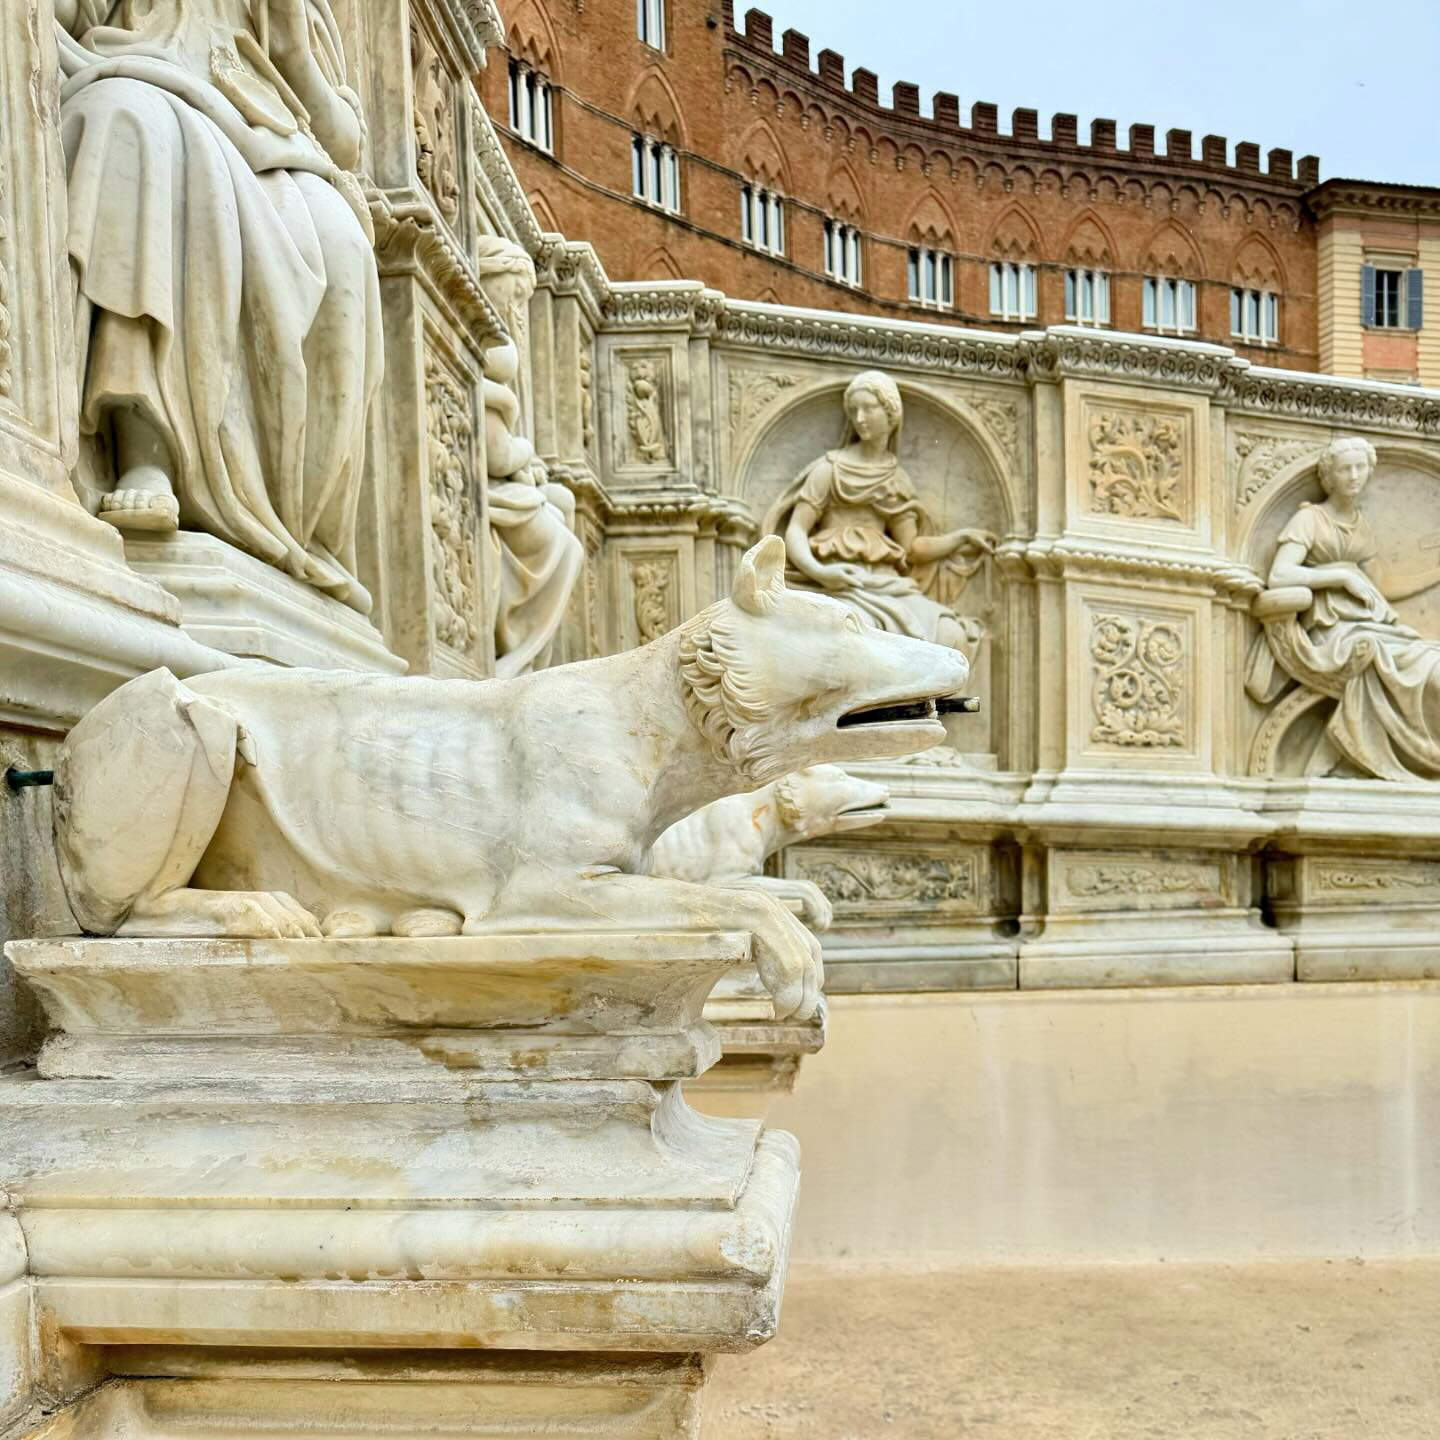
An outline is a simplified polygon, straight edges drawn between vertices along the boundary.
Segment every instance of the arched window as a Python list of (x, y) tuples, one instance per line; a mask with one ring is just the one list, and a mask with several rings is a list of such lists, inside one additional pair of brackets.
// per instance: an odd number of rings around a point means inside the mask
[(632, 137), (632, 192), (635, 197), (657, 208), (678, 214), (681, 207), (679, 155), (671, 143), (652, 134), (636, 133)]
[(785, 254), (785, 218), (784, 201), (778, 190), (763, 182), (747, 182), (741, 184), (740, 207), (741, 238), (747, 245), (777, 255)]
[(547, 152), (554, 152), (554, 139), (552, 88), (549, 78), (528, 61), (513, 55), (509, 62), (509, 124), (518, 137)]

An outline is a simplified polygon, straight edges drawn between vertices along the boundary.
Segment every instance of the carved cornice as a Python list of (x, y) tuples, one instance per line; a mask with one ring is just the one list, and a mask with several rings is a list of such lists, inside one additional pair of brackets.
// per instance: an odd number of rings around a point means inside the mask
[(1025, 374), (1032, 380), (1051, 381), (1067, 378), (1101, 378), (1211, 394), (1217, 393), (1233, 366), (1248, 364), (1227, 348), (1203, 343), (1155, 339), (1138, 335), (1117, 335), (1065, 327), (1052, 327), (1044, 331), (1028, 332), (1019, 337), (1018, 348)]
[(408, 193), (399, 196), (371, 189), (366, 194), (374, 227), (377, 262), (382, 275), (411, 274), (427, 283), (438, 298), (452, 306), (477, 342), (489, 337), (509, 338), (504, 322), (481, 288), (469, 261), (451, 237), (428, 202), (412, 200)]
[(1257, 414), (1312, 420), (1333, 425), (1401, 431), (1428, 436), (1440, 434), (1440, 392), (1384, 383), (1348, 380), (1250, 366), (1241, 360), (1228, 372), (1216, 398), (1230, 407)]
[(517, 240), (533, 258), (539, 255), (544, 247), (545, 238), (488, 115), (480, 105), (473, 106), (474, 123), (471, 127), (475, 189), (484, 209), (502, 217), (508, 226), (508, 237)]
[(566, 472), (563, 478), (577, 497), (577, 503), (594, 514), (607, 530), (631, 526), (690, 531), (700, 534), (714, 534), (724, 542), (739, 545), (750, 544), (757, 536), (759, 527), (744, 502), (733, 497), (689, 490), (631, 491), (612, 494), (595, 476)]
[(537, 271), (537, 284), (557, 295), (573, 296), (579, 299), (592, 328), (599, 326), (611, 294), (611, 285), (592, 246), (585, 242), (567, 241), (563, 235), (547, 232), (542, 237), (539, 249), (533, 256)]
[(708, 288), (697, 281), (618, 283), (610, 289), (604, 320), (606, 329), (681, 329), (697, 336), (712, 334), (718, 318), (729, 304), (722, 293)]
[(732, 344), (765, 351), (844, 360), (858, 364), (928, 370), (958, 375), (1012, 378), (1019, 374), (1017, 341), (1011, 337), (938, 325), (878, 321), (845, 315), (725, 301), (715, 323), (716, 338)]
[(504, 25), (494, 0), (428, 0), (431, 9), (463, 51), (472, 73), (485, 68), (487, 48), (504, 43)]
[(1109, 549), (1062, 540), (1039, 539), (1031, 541), (1011, 540), (1002, 545), (996, 557), (1001, 573), (1008, 578), (1028, 578), (1029, 574), (1041, 580), (1098, 579), (1150, 582), (1206, 590), (1220, 597), (1246, 603), (1266, 587), (1261, 577), (1251, 567), (1218, 558), (1165, 556), (1154, 551)]
[(1307, 194), (1307, 204), (1318, 220), (1335, 213), (1399, 215), (1440, 220), (1440, 187), (1409, 186), (1332, 177)]

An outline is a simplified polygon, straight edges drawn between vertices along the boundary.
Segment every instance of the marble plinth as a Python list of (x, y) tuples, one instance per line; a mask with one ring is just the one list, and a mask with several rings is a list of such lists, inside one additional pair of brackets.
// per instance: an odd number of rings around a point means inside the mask
[(181, 532), (161, 538), (126, 537), (124, 555), (132, 568), (179, 600), (183, 629), (197, 641), (227, 654), (292, 667), (334, 668), (397, 674), (407, 669), (406, 662), (391, 652), (373, 624), (354, 609), (209, 535), (198, 532)]
[[(771, 1337), (777, 1324), (798, 1176), (795, 1142), (750, 1120), (710, 1120), (688, 1108), (680, 1083), (712, 1066), (720, 1048), (702, 1008), (716, 981), (749, 959), (748, 934), (703, 932), (295, 941), (76, 939), (15, 943), (7, 951), (56, 1027), (34, 1076), (0, 1084), (0, 1140), (38, 1323), (118, 1378), (75, 1414), (75, 1432), (222, 1435), (271, 1411), (307, 1435), (395, 1433), (382, 1426), (421, 1415), (465, 1435), (543, 1433), (658, 1437), (694, 1434), (706, 1354), (747, 1350)], [(134, 1371), (116, 1359), (158, 1345), (178, 1357), (196, 1383)], [(391, 1368), (374, 1383), (336, 1384), (375, 1363)]]

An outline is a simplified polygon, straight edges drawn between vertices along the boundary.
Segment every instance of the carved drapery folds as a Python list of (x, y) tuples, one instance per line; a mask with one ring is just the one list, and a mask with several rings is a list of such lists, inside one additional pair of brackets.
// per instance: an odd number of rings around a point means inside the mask
[(10, 199), (4, 155), (0, 155), (0, 399), (8, 398), (12, 390), (12, 351), (10, 338), (12, 331), (11, 302), (10, 238), (7, 211)]

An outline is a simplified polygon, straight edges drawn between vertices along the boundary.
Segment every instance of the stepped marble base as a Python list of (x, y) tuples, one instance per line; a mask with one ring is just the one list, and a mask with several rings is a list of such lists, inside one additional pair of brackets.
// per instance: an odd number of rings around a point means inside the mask
[(182, 531), (163, 538), (125, 537), (125, 556), (133, 570), (157, 583), (179, 601), (184, 630), (197, 641), (233, 656), (263, 660), (283, 666), (330, 668), (397, 674), (407, 669), (406, 662), (391, 652), (374, 625), (357, 611), (217, 539), (203, 533)]
[[(711, 1120), (688, 1108), (680, 1083), (713, 1065), (720, 1048), (702, 1009), (714, 983), (749, 959), (748, 935), (643, 933), (326, 941), (62, 940), (15, 943), (7, 951), (56, 1026), (34, 1077), (0, 1081), (0, 1142), (38, 1330), (89, 1357), (89, 1369), (114, 1377), (69, 1417), (66, 1440), (98, 1435), (365, 1434), (687, 1436), (696, 1433), (705, 1355), (749, 1350), (775, 1333), (799, 1175), (794, 1139), (749, 1120)], [(136, 1371), (137, 1347), (165, 1347), (165, 1363)]]

